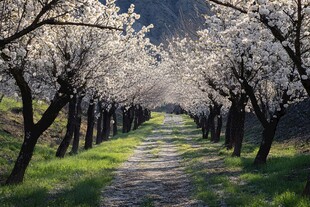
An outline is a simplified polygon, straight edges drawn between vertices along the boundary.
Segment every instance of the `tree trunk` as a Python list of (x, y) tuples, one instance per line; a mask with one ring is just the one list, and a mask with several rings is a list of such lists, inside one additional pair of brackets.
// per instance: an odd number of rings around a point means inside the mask
[(196, 127), (198, 128), (202, 128), (203, 126), (203, 122), (202, 124), (203, 121), (202, 120), (204, 116), (204, 114), (201, 116), (199, 116), (195, 115), (191, 117), (193, 118), (195, 123), (196, 123)]
[(144, 111), (143, 107), (141, 106), (139, 106), (139, 111), (138, 116), (139, 114), (138, 121), (138, 128), (140, 126), (146, 121), (147, 117), (145, 117), (143, 113)]
[(213, 116), (210, 123), (210, 127), (211, 137), (210, 141), (213, 142), (215, 142), (216, 137), (216, 133), (215, 122), (214, 116)]
[(80, 137), (81, 119), (82, 119), (81, 115), (82, 111), (82, 105), (81, 107), (83, 96), (79, 96), (77, 99), (76, 110), (76, 117), (75, 121), (76, 121), (74, 130), (74, 134), (72, 146), (71, 154), (77, 154), (78, 152)]
[(140, 106), (138, 105), (139, 106), (135, 106), (134, 109), (134, 121), (133, 130), (137, 130), (139, 126), (140, 118)]
[(72, 139), (74, 131), (76, 120), (75, 121), (76, 111), (76, 97), (73, 97), (70, 101), (68, 106), (69, 110), (68, 111), (68, 115), (67, 130), (64, 138), (58, 148), (56, 153), (56, 157), (63, 158), (65, 155)]
[(146, 121), (150, 120), (151, 116), (151, 111), (147, 109), (144, 109), (144, 111), (146, 119), (145, 121)]
[(309, 198), (310, 196), (310, 176), (309, 174), (306, 185), (303, 191), (303, 196), (305, 196)]
[(208, 125), (209, 128), (211, 133), (211, 137), (210, 141), (214, 142), (216, 138), (214, 137), (216, 137), (215, 118), (216, 114), (215, 109), (214, 107), (210, 107), (210, 111)]
[[(210, 112), (208, 116), (207, 121), (205, 123), (205, 135), (206, 139), (208, 139), (210, 130), (211, 130), (212, 120), (213, 115), (212, 114), (212, 110), (210, 110)], [(214, 122), (214, 119), (213, 120)]]
[(122, 132), (124, 133), (128, 133), (129, 131), (128, 132), (129, 124), (129, 118), (128, 109), (127, 111), (125, 107), (122, 107), (122, 113), (123, 117), (122, 115), (123, 121)]
[(17, 184), (23, 182), (25, 171), (32, 157), (35, 146), (39, 137), (39, 136), (32, 133), (33, 132), (28, 132), (27, 136), (26, 134), (25, 136), (25, 140), (22, 146), (14, 167), (11, 173), (6, 182), (6, 184)]
[(278, 120), (272, 120), (268, 125), (266, 128), (264, 128), (262, 135), (262, 141), (258, 152), (254, 161), (254, 163), (255, 165), (264, 164), (266, 163), (267, 157), (271, 148), (272, 143), (274, 138), (278, 122)]
[(118, 132), (117, 129), (117, 117), (116, 110), (113, 114), (113, 122), (114, 120), (113, 127), (113, 136), (116, 136)]
[(93, 134), (95, 121), (95, 108), (94, 99), (91, 99), (89, 105), (87, 113), (88, 117), (87, 126), (87, 130), (85, 140), (85, 144), (84, 149), (86, 150), (92, 148), (93, 140)]
[(98, 102), (98, 108), (99, 116), (97, 122), (97, 129), (96, 144), (98, 144), (102, 143), (103, 139), (102, 129), (103, 127), (103, 113), (102, 109), (101, 102)]
[[(35, 125), (31, 125), (31, 123), (24, 123), (24, 129), (25, 127), (24, 136), (24, 141), (13, 169), (10, 175), (6, 181), (6, 184), (17, 184), (22, 182), (23, 180), (26, 169), (32, 157), (34, 149), (39, 137), (41, 136), (43, 132), (47, 130), (54, 121), (58, 115), (60, 111), (70, 100), (69, 96), (65, 94), (61, 96), (57, 92), (55, 96), (48, 109), (44, 113), (39, 121)], [(29, 120), (33, 120), (33, 117), (28, 117), (29, 115), (33, 115), (32, 110), (32, 103), (31, 92), (26, 97), (22, 97), (24, 105), (25, 100), (27, 101), (26, 106), (29, 107), (23, 107), (23, 111), (24, 121)], [(23, 96), (23, 91), (21, 95)], [(62, 88), (59, 90), (62, 91)], [(28, 101), (31, 101), (30, 104)]]
[(233, 102), (229, 109), (227, 118), (225, 134), (225, 145), (227, 149), (227, 150), (232, 149), (233, 145), (233, 142), (231, 134), (232, 128), (232, 123), (233, 109), (234, 105)]
[[(220, 141), (220, 138), (222, 126), (222, 117), (219, 113), (216, 117), (217, 119), (217, 123), (215, 135), (215, 139), (214, 142), (216, 143)], [(220, 111), (219, 112), (220, 114)]]
[(245, 105), (243, 101), (240, 106), (240, 103), (234, 116), (232, 126), (233, 124), (233, 132), (232, 137), (234, 137), (233, 140), (235, 141), (234, 146), (234, 150), (232, 154), (232, 156), (240, 157), (241, 153), (242, 144), (244, 135), (245, 114)]
[[(200, 124), (202, 131), (202, 137), (203, 139), (207, 139), (206, 132), (207, 119), (205, 115), (206, 114), (202, 114), (202, 115), (199, 122), (200, 122)], [(197, 126), (198, 128), (198, 125)]]
[(103, 133), (102, 131), (103, 137), (103, 141), (108, 141), (110, 133), (111, 127), (111, 119), (112, 113), (108, 112), (110, 111), (104, 110), (103, 115), (104, 119), (103, 117)]
[(128, 131), (126, 132), (130, 132), (131, 131), (134, 118), (134, 106), (131, 106), (129, 109), (129, 114), (128, 112), (129, 118)]

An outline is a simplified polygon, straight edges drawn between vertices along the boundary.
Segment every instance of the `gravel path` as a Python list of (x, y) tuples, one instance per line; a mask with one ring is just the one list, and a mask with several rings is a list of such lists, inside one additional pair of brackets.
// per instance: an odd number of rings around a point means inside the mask
[(153, 131), (153, 134), (146, 138), (142, 143), (135, 151), (132, 157), (128, 161), (124, 163), (116, 173), (116, 177), (110, 186), (103, 191), (102, 195), (103, 197), (101, 206), (108, 207), (123, 207), (127, 206), (134, 207), (150, 206), (161, 207), (184, 207), (199, 206), (198, 202), (190, 198), (192, 188), (189, 180), (180, 164), (181, 158), (177, 151), (176, 146), (173, 144), (171, 135), (174, 126), (182, 124), (182, 120), (181, 116), (171, 115), (166, 115), (164, 123), (159, 129)]

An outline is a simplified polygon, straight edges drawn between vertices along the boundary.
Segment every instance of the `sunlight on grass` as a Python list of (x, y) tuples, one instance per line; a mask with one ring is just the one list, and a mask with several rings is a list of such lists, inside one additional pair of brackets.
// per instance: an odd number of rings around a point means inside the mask
[(21, 108), (22, 106), (22, 105), (21, 101), (18, 101), (12, 98), (3, 97), (3, 98), (0, 105), (0, 111), (8, 111), (14, 108)]
[(275, 207), (282, 206), (288, 207), (303, 206), (301, 207), (310, 206), (310, 201), (301, 196), (308, 172), (310, 156), (309, 154), (300, 154), (294, 145), (290, 145), (286, 143), (281, 143), (275, 142), (272, 147), (269, 158), (265, 166), (256, 167), (252, 164), (258, 150), (259, 146), (249, 143), (244, 143), (241, 157), (231, 157), (232, 150), (226, 150), (223, 146), (223, 140), (219, 143), (210, 143), (210, 141), (201, 139), (201, 132), (196, 127), (193, 121), (187, 116), (183, 115), (184, 126), (174, 130), (174, 139), (183, 158), (182, 164), (185, 166), (187, 172), (190, 176), (195, 187), (193, 197), (202, 201), (209, 206), (220, 206), (224, 204), (228, 206), (260, 207), (269, 206)]
[(152, 113), (153, 118), (136, 131), (127, 134), (123, 134), (88, 151), (84, 151), (76, 156), (71, 156), (64, 159), (49, 159), (50, 151), (54, 151), (46, 147), (38, 150), (38, 147), (35, 153), (42, 153), (41, 157), (48, 157), (48, 162), (44, 159), (36, 159), (32, 161), (26, 173), (25, 180), (23, 184), (15, 186), (0, 186), (0, 200), (1, 206), (20, 206), (21, 202), (25, 206), (96, 206), (100, 203), (101, 190), (110, 183), (113, 178), (113, 173), (120, 164), (128, 159), (137, 145), (155, 128), (162, 124), (164, 118), (163, 114)]

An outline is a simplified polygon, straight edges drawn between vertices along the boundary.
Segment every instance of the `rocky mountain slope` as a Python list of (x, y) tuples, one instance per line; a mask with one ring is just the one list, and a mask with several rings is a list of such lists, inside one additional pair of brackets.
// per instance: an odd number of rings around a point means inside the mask
[(198, 29), (203, 27), (204, 21), (203, 15), (210, 14), (210, 9), (204, 0), (117, 0), (116, 3), (121, 9), (121, 12), (126, 12), (131, 3), (135, 5), (135, 12), (141, 15), (141, 17), (136, 25), (137, 28), (141, 27), (144, 25), (154, 24), (155, 28), (150, 32), (149, 37), (153, 43), (158, 44), (173, 36), (182, 36), (186, 33), (190, 33), (194, 34), (194, 31)]

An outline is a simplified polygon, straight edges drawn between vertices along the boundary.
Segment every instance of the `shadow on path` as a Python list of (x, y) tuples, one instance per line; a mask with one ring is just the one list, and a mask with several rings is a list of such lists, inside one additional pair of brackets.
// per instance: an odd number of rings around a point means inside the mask
[(121, 206), (123, 207), (128, 206), (132, 207), (139, 206), (182, 207), (199, 206), (198, 202), (190, 198), (192, 188), (191, 184), (180, 163), (182, 158), (181, 158), (173, 141), (172, 132), (174, 127), (182, 124), (182, 116), (167, 115), (163, 125), (158, 129), (153, 131), (153, 134), (146, 138), (140, 146), (135, 151), (132, 157), (126, 162), (122, 166), (116, 173), (116, 177), (110, 186), (102, 192), (102, 197), (103, 197), (101, 206), (108, 207)]

